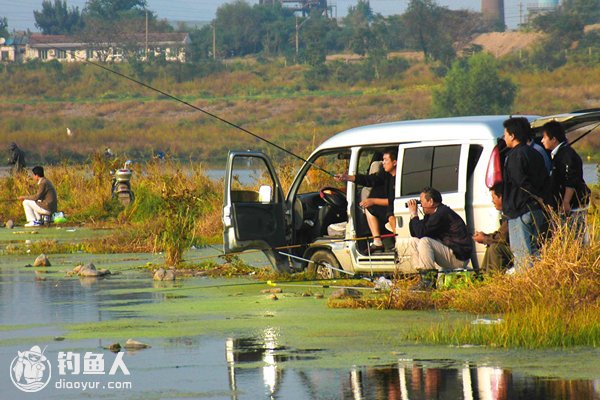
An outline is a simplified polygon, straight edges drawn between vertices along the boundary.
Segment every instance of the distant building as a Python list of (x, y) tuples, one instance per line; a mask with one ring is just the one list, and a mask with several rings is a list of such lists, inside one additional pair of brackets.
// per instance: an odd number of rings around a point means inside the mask
[(189, 33), (149, 33), (146, 40), (146, 35), (142, 33), (123, 36), (110, 42), (98, 40), (98, 42), (84, 41), (74, 36), (33, 34), (28, 37), (23, 37), (18, 41), (10, 42), (11, 38), (0, 46), (0, 62), (19, 62), (39, 59), (43, 61), (56, 60), (63, 62), (80, 62), (85, 60), (108, 62), (119, 62), (126, 61), (127, 57), (134, 55), (139, 59), (164, 57), (165, 61), (174, 61), (185, 62), (187, 52), (190, 42)]
[(24, 56), (25, 52), (25, 48), (28, 38), (25, 36), (14, 36), (16, 37), (5, 39), (0, 45), (0, 62), (18, 62), (23, 61)]

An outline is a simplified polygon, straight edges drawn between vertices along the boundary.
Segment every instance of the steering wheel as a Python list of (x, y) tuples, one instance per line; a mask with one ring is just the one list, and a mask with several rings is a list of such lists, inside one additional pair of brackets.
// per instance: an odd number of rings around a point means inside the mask
[(336, 208), (343, 209), (347, 208), (347, 199), (345, 194), (342, 190), (332, 187), (323, 187), (319, 192), (320, 196), (327, 204)]

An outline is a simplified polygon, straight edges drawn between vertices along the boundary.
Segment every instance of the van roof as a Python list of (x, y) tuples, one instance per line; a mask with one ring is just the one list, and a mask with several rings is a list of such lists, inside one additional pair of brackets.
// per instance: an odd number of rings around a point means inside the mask
[[(459, 117), (402, 121), (370, 125), (350, 129), (337, 134), (332, 137), (319, 146), (318, 150), (365, 145), (385, 145), (389, 143), (394, 143), (424, 141), (453, 140), (462, 137), (475, 140), (482, 139), (494, 139), (502, 136), (504, 131), (503, 122), (511, 116), (507, 115), (496, 115), (494, 116), (481, 116)], [(538, 116), (524, 115), (530, 120), (538, 118)]]

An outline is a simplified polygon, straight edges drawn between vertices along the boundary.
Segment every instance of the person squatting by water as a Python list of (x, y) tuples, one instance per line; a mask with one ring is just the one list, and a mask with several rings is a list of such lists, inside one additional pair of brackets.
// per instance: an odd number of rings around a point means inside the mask
[(520, 271), (532, 265), (531, 257), (539, 255), (539, 247), (538, 240), (547, 227), (543, 207), (546, 196), (545, 189), (549, 179), (542, 155), (527, 144), (531, 134), (530, 122), (524, 117), (513, 117), (504, 121), (504, 139), (509, 150), (506, 156), (503, 173), (504, 190), (502, 212), (508, 219), (508, 224), (511, 250), (514, 255), (514, 263), (515, 271)]
[(542, 143), (546, 150), (550, 151), (552, 159), (551, 192), (551, 207), (560, 214), (563, 221), (575, 229), (576, 238), (585, 239), (587, 209), (591, 192), (583, 178), (583, 164), (581, 158), (567, 142), (565, 130), (558, 121), (550, 121), (542, 127), (543, 136)]
[(25, 213), (27, 222), (24, 226), (29, 227), (38, 226), (43, 224), (42, 215), (51, 215), (57, 211), (57, 196), (55, 188), (52, 184), (44, 175), (44, 170), (42, 166), (37, 166), (32, 169), (33, 177), (39, 187), (36, 194), (28, 196), (19, 196), (18, 200), (22, 201), (23, 206)]
[(22, 172), (26, 166), (25, 161), (25, 155), (23, 151), (18, 147), (16, 143), (12, 142), (8, 147), (9, 153), (8, 165), (13, 165), (13, 172)]
[[(484, 272), (499, 271), (504, 270), (512, 266), (513, 260), (513, 255), (510, 249), (509, 240), (509, 235), (508, 222), (505, 216), (501, 216), (500, 227), (497, 231), (489, 234), (477, 231), (473, 236), (473, 240), (478, 243), (483, 244), (487, 246), (481, 268)], [(502, 183), (498, 183), (490, 189), (493, 203), (497, 211), (502, 211), (502, 199), (504, 187)]]
[(380, 234), (380, 219), (389, 222), (392, 228), (392, 232), (395, 231), (395, 219), (393, 209), (393, 205), (395, 194), (395, 182), (397, 159), (397, 149), (393, 148), (386, 148), (383, 153), (382, 170), (377, 173), (369, 175), (358, 174), (354, 175), (349, 175), (346, 173), (336, 175), (334, 179), (337, 181), (350, 181), (362, 186), (371, 187), (383, 187), (383, 194), (387, 197), (383, 198), (367, 198), (360, 203), (361, 207), (366, 208), (366, 214), (367, 220), (371, 233), (374, 238), (373, 243), (370, 247), (370, 252), (381, 251), (385, 249)]
[(409, 230), (411, 235), (410, 246), (412, 257), (412, 263), (420, 273), (421, 279), (414, 289), (426, 289), (433, 286), (430, 274), (437, 275), (437, 271), (447, 271), (467, 267), (473, 248), (472, 238), (468, 231), (465, 223), (459, 215), (442, 202), (442, 197), (439, 191), (430, 187), (426, 187), (421, 191), (420, 198), (424, 216), (421, 220), (418, 214), (418, 205), (415, 199), (408, 200), (407, 204), (410, 214)]

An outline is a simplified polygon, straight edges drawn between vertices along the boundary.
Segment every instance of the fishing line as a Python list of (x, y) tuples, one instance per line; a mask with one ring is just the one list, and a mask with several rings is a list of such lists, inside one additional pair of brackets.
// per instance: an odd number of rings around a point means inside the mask
[[(193, 109), (201, 112), (230, 126), (254, 137), (310, 165), (332, 177), (336, 175), (307, 160), (285, 148), (271, 141), (256, 134), (245, 128), (208, 111), (192, 104), (176, 96), (154, 87), (141, 81), (95, 62), (76, 56), (71, 53), (71, 55), (85, 62), (133, 82), (150, 90), (157, 92), (166, 97), (183, 104)], [(65, 49), (60, 49), (64, 51), (69, 51)]]

